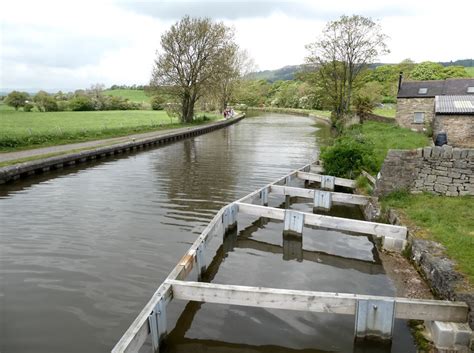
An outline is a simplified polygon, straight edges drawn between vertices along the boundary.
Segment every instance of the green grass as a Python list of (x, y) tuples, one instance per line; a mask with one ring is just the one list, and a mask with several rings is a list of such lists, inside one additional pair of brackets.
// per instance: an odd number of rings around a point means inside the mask
[(458, 270), (466, 275), (471, 285), (474, 285), (474, 218), (472, 213), (474, 209), (474, 198), (470, 196), (454, 197), (438, 196), (426, 193), (414, 195), (402, 192), (398, 192), (390, 195), (382, 201), (385, 207), (392, 207), (397, 209), (418, 227), (421, 227), (427, 231), (416, 235), (434, 240), (444, 245), (448, 256), (457, 262)]
[(394, 124), (382, 123), (380, 122), (368, 121), (363, 123), (360, 128), (361, 133), (367, 138), (371, 140), (374, 144), (378, 169), (380, 169), (384, 159), (389, 149), (413, 149), (429, 145), (430, 141), (428, 137), (421, 133), (414, 132), (409, 129), (400, 127)]
[[(122, 111), (60, 112), (45, 113), (16, 111), (0, 105), (0, 151), (9, 151), (94, 140), (164, 129), (182, 127), (186, 125), (179, 124), (176, 118), (170, 119), (164, 111), (146, 111), (142, 110)], [(207, 119), (198, 119), (197, 123), (201, 123), (205, 120), (217, 120), (220, 116), (206, 113)]]
[(112, 96), (116, 96), (128, 99), (133, 102), (141, 103), (145, 102), (146, 103), (150, 103), (151, 97), (145, 94), (144, 90), (119, 89), (115, 89), (117, 90), (108, 90), (104, 91), (104, 94)]
[(474, 77), (474, 67), (465, 67), (465, 69), (468, 73), (470, 77)]
[(380, 107), (374, 108), (373, 113), (384, 117), (395, 118), (396, 113), (396, 109), (395, 106), (390, 105), (382, 108)]

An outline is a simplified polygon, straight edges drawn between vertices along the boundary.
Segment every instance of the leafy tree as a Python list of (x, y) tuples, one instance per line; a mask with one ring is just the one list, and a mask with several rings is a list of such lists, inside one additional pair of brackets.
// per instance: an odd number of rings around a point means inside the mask
[(464, 68), (460, 66), (451, 66), (445, 67), (441, 64), (427, 61), (419, 64), (411, 71), (409, 77), (414, 80), (440, 80), (450, 78), (457, 78), (468, 77), (468, 74)]
[(83, 95), (79, 95), (70, 100), (69, 106), (72, 111), (90, 111), (95, 110), (93, 101), (87, 96)]
[(306, 47), (310, 52), (307, 62), (318, 66), (319, 79), (330, 100), (333, 112), (333, 124), (337, 126), (350, 110), (353, 91), (356, 87), (357, 81), (362, 71), (379, 56), (389, 52), (385, 43), (387, 36), (381, 32), (381, 27), (369, 18), (357, 15), (350, 16), (341, 16), (338, 20), (329, 22), (324, 29), (320, 39)]
[(10, 92), (4, 100), (7, 105), (14, 107), (16, 111), (19, 107), (24, 107), (29, 97), (28, 93), (24, 92), (14, 91)]
[(48, 94), (47, 92), (43, 91), (39, 91), (34, 97), (33, 99), (39, 111), (44, 112), (58, 111), (58, 105), (55, 98)]
[(151, 86), (166, 87), (168, 92), (174, 96), (180, 101), (181, 107), (180, 117), (183, 122), (191, 122), (194, 117), (194, 107), (196, 102), (215, 81), (216, 77), (225, 65), (223, 58), (227, 55), (235, 55), (234, 32), (222, 23), (214, 23), (210, 19), (192, 18), (186, 16), (170, 28), (161, 38), (161, 50), (157, 54), (151, 80)]
[(151, 104), (152, 110), (162, 110), (166, 107), (164, 107), (165, 100), (162, 96), (156, 95), (154, 96), (153, 96), (151, 100)]

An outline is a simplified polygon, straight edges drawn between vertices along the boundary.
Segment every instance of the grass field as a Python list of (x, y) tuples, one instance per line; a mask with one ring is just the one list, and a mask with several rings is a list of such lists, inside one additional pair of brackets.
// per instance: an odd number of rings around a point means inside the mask
[(474, 77), (474, 67), (465, 67), (465, 69), (468, 73), (471, 76), (469, 77)]
[(396, 109), (395, 105), (391, 105), (383, 107), (378, 107), (374, 108), (373, 113), (384, 117), (395, 118), (396, 113)]
[(141, 103), (145, 102), (146, 103), (150, 103), (151, 97), (145, 94), (144, 90), (119, 89), (115, 89), (117, 90), (106, 90), (105, 89), (104, 94), (112, 96), (116, 96), (128, 99), (133, 102)]
[(383, 202), (384, 206), (396, 208), (401, 212), (408, 222), (418, 227), (415, 235), (418, 237), (431, 239), (441, 243), (446, 247), (447, 255), (457, 262), (459, 270), (467, 276), (471, 285), (474, 285), (474, 219), (472, 212), (474, 208), (474, 198), (470, 196), (454, 197), (438, 196), (430, 194), (423, 194), (413, 195), (402, 192), (397, 192), (384, 199)]
[[(7, 107), (0, 105), (0, 151), (9, 151), (86, 141), (163, 129), (181, 127), (186, 125), (179, 124), (176, 118), (170, 119), (164, 111), (139, 110), (121, 111), (62, 112), (52, 112), (48, 113), (16, 111)], [(206, 118), (197, 119), (196, 124), (209, 120), (216, 120), (221, 116), (206, 114)]]
[(429, 145), (430, 141), (428, 137), (421, 133), (414, 132), (409, 129), (400, 127), (394, 124), (383, 123), (371, 121), (368, 121), (363, 123), (360, 128), (363, 135), (374, 143), (375, 150), (378, 169), (380, 169), (384, 159), (389, 149), (412, 149)]

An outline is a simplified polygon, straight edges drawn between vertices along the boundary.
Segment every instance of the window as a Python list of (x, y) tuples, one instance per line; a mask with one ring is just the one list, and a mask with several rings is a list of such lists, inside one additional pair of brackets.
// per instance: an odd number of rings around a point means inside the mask
[(474, 86), (469, 86), (467, 89), (467, 93), (474, 93)]
[(414, 115), (414, 123), (420, 123), (420, 124), (424, 123), (424, 112), (415, 112)]
[(427, 94), (428, 89), (426, 88), (419, 88), (419, 89), (418, 93), (421, 94)]

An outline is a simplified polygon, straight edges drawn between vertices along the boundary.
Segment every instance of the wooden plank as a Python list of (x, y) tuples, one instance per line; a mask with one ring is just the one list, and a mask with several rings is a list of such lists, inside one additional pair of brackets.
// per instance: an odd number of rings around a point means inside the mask
[(467, 322), (468, 307), (466, 303), (431, 300), (420, 300), (404, 298), (338, 293), (295, 290), (255, 287), (196, 282), (170, 280), (165, 283), (172, 286), (173, 298), (177, 299), (222, 304), (258, 307), (327, 313), (355, 315), (357, 301), (378, 300), (395, 301), (395, 318), (435, 321)]
[[(289, 195), (293, 197), (299, 197), (311, 199), (314, 199), (315, 191), (314, 189), (310, 189), (284, 186), (276, 185), (270, 186), (270, 191), (276, 194), (281, 195)], [(331, 192), (332, 201), (340, 203), (360, 205), (366, 205), (370, 201), (370, 197), (359, 195), (343, 193), (335, 192)]]
[[(140, 348), (146, 340), (150, 331), (148, 321), (148, 317), (162, 298), (165, 298), (168, 302), (171, 293), (169, 285), (163, 282), (118, 342), (112, 350), (113, 353), (138, 352)], [(222, 224), (222, 215), (226, 206), (219, 211), (195, 241), (187, 252), (178, 263), (168, 276), (166, 280), (185, 279), (192, 270), (195, 262), (196, 251), (201, 244), (205, 243), (210, 239), (212, 235), (219, 234), (223, 234), (224, 230)]]
[(249, 194), (236, 201), (237, 202), (246, 202), (251, 203), (258, 199), (260, 199), (260, 194), (263, 189), (268, 188), (277, 183), (281, 183), (285, 181), (287, 179), (286, 178), (294, 176), (300, 171), (310, 167), (311, 165), (312, 164), (308, 164), (298, 169), (294, 170), (280, 178), (266, 185), (261, 188), (256, 190)]
[[(305, 224), (319, 227), (364, 234), (368, 234), (383, 237), (405, 240), (407, 235), (407, 227), (357, 220), (349, 219), (337, 217), (327, 216), (309, 213), (304, 213), (304, 220)], [(239, 206), (239, 211), (248, 214), (254, 215), (260, 217), (265, 217), (280, 220), (284, 220), (285, 209), (281, 209), (241, 203), (237, 203)]]
[(374, 187), (375, 183), (376, 185), (376, 179), (374, 177), (364, 170), (362, 170), (362, 175), (364, 175)]
[[(319, 174), (309, 173), (300, 171), (296, 173), (296, 177), (300, 179), (318, 182), (321, 182), (323, 175)], [(342, 186), (351, 188), (355, 188), (356, 184), (355, 180), (335, 177), (335, 184), (339, 186)]]

